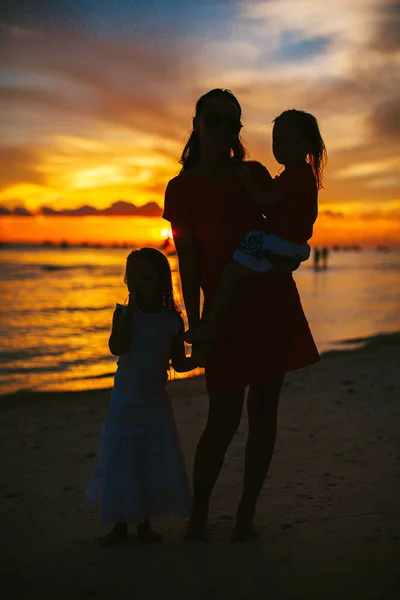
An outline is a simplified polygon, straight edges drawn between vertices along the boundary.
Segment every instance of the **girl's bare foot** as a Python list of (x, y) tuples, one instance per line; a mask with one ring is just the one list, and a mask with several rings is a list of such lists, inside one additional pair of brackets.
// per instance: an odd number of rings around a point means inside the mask
[(99, 544), (105, 547), (113, 546), (125, 540), (127, 536), (127, 524), (121, 523), (115, 525), (113, 529), (103, 538), (99, 539)]
[(137, 533), (139, 538), (143, 541), (152, 543), (161, 541), (163, 536), (159, 533), (152, 530), (149, 520), (148, 520), (138, 525), (137, 526)]

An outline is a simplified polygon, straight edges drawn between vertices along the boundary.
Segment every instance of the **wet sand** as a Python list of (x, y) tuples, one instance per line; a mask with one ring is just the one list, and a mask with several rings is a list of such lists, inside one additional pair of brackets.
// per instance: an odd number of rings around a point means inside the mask
[[(108, 390), (77, 393), (25, 393), (0, 398), (1, 457), (0, 496), (1, 581), (6, 598), (107, 598), (215, 600), (301, 599), (398, 600), (400, 596), (400, 577), (397, 573), (400, 562), (400, 354), (399, 335), (373, 341), (363, 350), (328, 354), (318, 365), (288, 375), (282, 396), (279, 432), (274, 459), (260, 501), (256, 522), (262, 536), (248, 545), (229, 543), (236, 503), (240, 497), (246, 429), (246, 414), (230, 449), (212, 499), (209, 542), (184, 542), (185, 522), (175, 519), (158, 524), (165, 537), (160, 545), (142, 545), (133, 534), (119, 547), (103, 549), (95, 541), (108, 530), (99, 524), (99, 510), (85, 507), (82, 494), (91, 471), (109, 396)], [(206, 419), (207, 404), (203, 377), (172, 382), (170, 388), (188, 469), (191, 474), (194, 450)]]

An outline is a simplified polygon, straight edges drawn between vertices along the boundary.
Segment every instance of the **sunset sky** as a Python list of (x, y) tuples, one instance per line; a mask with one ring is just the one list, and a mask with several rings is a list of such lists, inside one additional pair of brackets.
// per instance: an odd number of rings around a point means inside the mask
[[(283, 110), (294, 107), (312, 112), (318, 118), (329, 154), (324, 188), (320, 195), (320, 212), (314, 243), (355, 243), (400, 245), (400, 2), (391, 0), (260, 0), (129, 0), (111, 2), (104, 0), (9, 0), (0, 10), (1, 36), (1, 130), (0, 147), (1, 169), (0, 206), (12, 212), (23, 207), (38, 214), (46, 207), (58, 211), (89, 205), (103, 210), (121, 199), (139, 207), (153, 201), (162, 206), (166, 182), (179, 172), (178, 159), (190, 128), (195, 99), (213, 87), (229, 87), (238, 97), (243, 109), (243, 139), (251, 157), (264, 163), (274, 176), (279, 168), (271, 153), (271, 120)], [(158, 217), (37, 217), (0, 216), (0, 240), (70, 239), (76, 241), (110, 241), (157, 238), (165, 225)]]

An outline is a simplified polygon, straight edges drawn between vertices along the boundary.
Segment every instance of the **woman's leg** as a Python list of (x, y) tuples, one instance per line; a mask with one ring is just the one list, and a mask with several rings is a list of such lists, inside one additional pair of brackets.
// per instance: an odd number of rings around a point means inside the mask
[(250, 539), (254, 539), (257, 535), (253, 528), (253, 518), (258, 497), (266, 477), (274, 451), (277, 427), (277, 416), (279, 400), (284, 378), (284, 374), (269, 379), (263, 382), (251, 384), (247, 399), (248, 421), (249, 430), (246, 447), (245, 458), (245, 469), (243, 491), (237, 513), (234, 538), (240, 541), (246, 541)]
[(227, 449), (239, 425), (243, 406), (245, 389), (241, 388), (233, 391), (217, 394), (211, 394), (209, 398), (209, 412), (206, 426), (197, 446), (194, 463), (193, 476), (193, 508), (187, 531), (187, 537), (191, 539), (201, 539), (205, 534), (210, 496), (221, 469)]
[(222, 273), (221, 279), (214, 302), (210, 310), (205, 317), (202, 317), (200, 324), (196, 327), (185, 332), (184, 337), (185, 341), (189, 343), (193, 343), (215, 338), (217, 329), (228, 313), (232, 303), (232, 299), (236, 297), (237, 290), (241, 283), (246, 280), (252, 272), (252, 270), (233, 260), (227, 263)]

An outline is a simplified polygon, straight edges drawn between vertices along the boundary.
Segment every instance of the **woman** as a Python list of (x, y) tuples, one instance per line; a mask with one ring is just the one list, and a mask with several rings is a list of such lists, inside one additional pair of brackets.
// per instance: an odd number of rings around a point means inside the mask
[[(267, 473), (275, 444), (279, 398), (286, 372), (317, 362), (319, 356), (302, 309), (296, 286), (291, 274), (296, 265), (286, 263), (265, 276), (257, 274), (249, 276), (235, 298), (231, 309), (218, 333), (214, 352), (207, 362), (205, 371), (209, 402), (208, 420), (196, 450), (193, 478), (193, 508), (187, 531), (187, 538), (200, 539), (205, 536), (210, 496), (222, 466), (226, 451), (239, 425), (245, 396), (245, 387), (249, 385), (247, 400), (249, 430), (246, 447), (243, 491), (237, 511), (233, 539), (243, 542), (257, 537), (253, 524), (256, 503)], [(245, 153), (239, 137), (241, 126), (241, 106), (229, 90), (215, 89), (202, 96), (197, 102), (192, 132), (182, 154), (182, 170), (179, 176), (170, 181), (166, 190), (164, 216), (171, 224), (178, 256), (183, 295), (190, 329), (198, 325), (200, 318), (200, 287), (204, 293), (204, 315), (208, 311), (214, 300), (223, 268), (244, 236), (260, 224), (261, 215), (249, 200), (237, 177), (238, 166), (242, 163)], [(259, 190), (270, 188), (271, 177), (265, 167), (256, 162), (245, 162)]]

